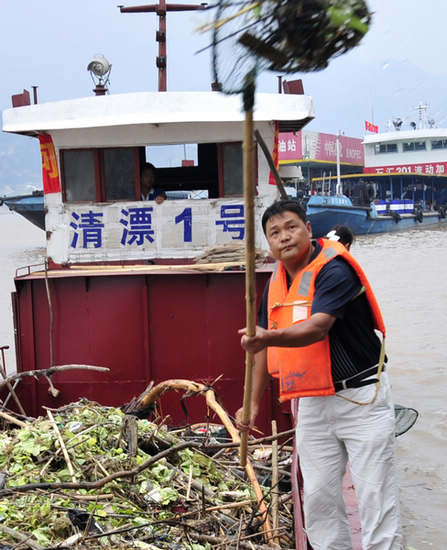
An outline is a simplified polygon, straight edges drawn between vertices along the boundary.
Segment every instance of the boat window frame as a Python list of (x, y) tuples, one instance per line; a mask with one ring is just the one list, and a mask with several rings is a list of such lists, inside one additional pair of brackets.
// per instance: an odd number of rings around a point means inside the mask
[[(59, 154), (61, 173), (61, 182), (62, 198), (64, 203), (84, 203), (95, 202), (114, 203), (127, 201), (129, 202), (133, 200), (137, 201), (141, 194), (141, 185), (140, 181), (141, 169), (141, 156), (139, 146), (123, 147), (116, 146), (114, 147), (104, 147), (100, 148), (90, 147), (81, 147), (60, 149)], [(107, 200), (106, 196), (104, 168), (104, 150), (112, 150), (116, 149), (133, 149), (135, 162), (135, 199), (121, 199)], [(94, 201), (86, 200), (67, 200), (67, 189), (65, 177), (65, 165), (64, 156), (65, 152), (75, 152), (92, 151), (94, 162), (94, 176), (96, 192), (96, 197)]]
[(395, 153), (399, 152), (399, 150), (398, 143), (393, 142), (391, 143), (376, 143), (375, 146), (374, 151), (375, 149), (375, 154), (384, 154)]
[(402, 148), (403, 152), (427, 151), (426, 141), (414, 140), (410, 140), (412, 141), (402, 142)]
[[(447, 139), (444, 139), (440, 138), (442, 139), (433, 140), (432, 139), (430, 144), (432, 150), (438, 150), (447, 149)], [(440, 143), (441, 145), (438, 147), (434, 147), (435, 142), (436, 143)]]
[[(59, 157), (61, 173), (61, 183), (62, 199), (64, 203), (82, 203), (87, 204), (92, 202), (112, 204), (119, 202), (126, 202), (139, 201), (141, 194), (141, 168), (146, 161), (142, 154), (141, 146), (134, 146), (126, 147), (114, 146), (112, 147), (84, 147), (64, 148), (59, 150)], [(216, 145), (217, 179), (215, 191), (220, 199), (231, 198), (238, 198), (243, 197), (243, 142), (240, 140), (229, 140), (221, 142), (209, 142), (210, 145)], [(120, 199), (106, 200), (105, 178), (104, 152), (116, 149), (133, 149), (135, 160), (135, 199)], [(94, 178), (96, 192), (96, 196), (94, 200), (67, 200), (67, 184), (65, 170), (65, 163), (64, 156), (66, 152), (83, 152), (88, 151), (93, 152)], [(241, 149), (241, 162), (242, 186), (241, 193), (233, 194), (225, 194), (224, 181), (224, 149), (226, 145), (239, 145)], [(256, 190), (258, 183), (258, 148), (254, 149), (254, 182)], [(160, 173), (165, 169), (170, 169), (162, 167), (155, 167)], [(209, 195), (212, 188), (208, 185), (207, 190)], [(177, 168), (181, 170), (182, 166)]]

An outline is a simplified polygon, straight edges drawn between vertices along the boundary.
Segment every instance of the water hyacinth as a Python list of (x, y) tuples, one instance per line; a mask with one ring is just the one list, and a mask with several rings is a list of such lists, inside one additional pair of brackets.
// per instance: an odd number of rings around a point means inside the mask
[[(188, 429), (173, 433), (145, 419), (135, 420), (138, 442), (135, 453), (130, 453), (126, 423), (127, 417), (121, 410), (82, 401), (52, 412), (56, 428), (49, 418), (41, 417), (22, 428), (0, 431), (0, 471), (3, 475), (3, 485), (0, 489), (0, 539), (10, 547), (23, 542), (22, 548), (44, 549), (56, 546), (93, 549), (106, 547), (163, 549), (168, 548), (206, 550), (225, 540), (230, 546), (239, 536), (241, 548), (250, 547), (244, 541), (247, 536), (254, 547), (260, 547), (265, 543), (260, 531), (260, 516), (252, 487), (238, 468), (237, 449), (215, 449), (204, 447), (204, 438)], [(291, 547), (292, 515), (289, 503), (282, 506), (282, 528), (285, 538), (283, 547)], [(266, 502), (270, 502), (270, 487), (265, 487)], [(207, 437), (207, 444), (217, 440)]]

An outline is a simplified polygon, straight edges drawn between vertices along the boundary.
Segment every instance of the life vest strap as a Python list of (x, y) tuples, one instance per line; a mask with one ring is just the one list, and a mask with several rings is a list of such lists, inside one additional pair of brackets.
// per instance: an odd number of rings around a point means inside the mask
[(307, 300), (298, 300), (291, 302), (287, 302), (281, 303), (277, 302), (272, 305), (270, 309), (272, 311), (278, 308), (283, 307), (290, 307), (298, 305), (300, 306), (309, 307), (312, 305), (312, 302)]
[[(283, 307), (290, 307), (294, 306), (299, 305), (299, 306), (308, 307), (312, 306), (312, 301), (306, 300), (295, 300), (297, 301), (289, 302), (285, 302), (283, 303), (277, 302), (272, 305), (270, 309), (272, 311), (278, 308)], [(359, 297), (362, 294), (366, 292), (366, 290), (365, 286), (362, 286), (358, 292), (351, 300), (352, 301)]]

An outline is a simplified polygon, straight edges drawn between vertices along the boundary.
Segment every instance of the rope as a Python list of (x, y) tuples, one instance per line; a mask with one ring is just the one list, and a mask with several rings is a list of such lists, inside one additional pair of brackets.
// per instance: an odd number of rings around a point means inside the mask
[(374, 403), (378, 395), (380, 387), (380, 381), (383, 370), (385, 355), (385, 338), (383, 338), (381, 348), (379, 359), (378, 369), (377, 374), (377, 379), (375, 393), (371, 400), (367, 402), (362, 402), (351, 399), (337, 393), (336, 396), (341, 398), (349, 402), (357, 405), (364, 406), (369, 405)]

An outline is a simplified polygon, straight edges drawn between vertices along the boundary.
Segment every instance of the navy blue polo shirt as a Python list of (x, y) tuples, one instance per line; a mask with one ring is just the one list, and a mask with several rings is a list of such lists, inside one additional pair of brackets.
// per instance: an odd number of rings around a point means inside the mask
[[(325, 313), (334, 316), (336, 320), (329, 332), (332, 373), (333, 381), (346, 379), (378, 363), (380, 353), (381, 343), (373, 327), (373, 317), (365, 293), (357, 296), (361, 288), (360, 280), (352, 267), (339, 255), (327, 263), (320, 271), (315, 281), (315, 291), (311, 313)], [(268, 328), (268, 293), (269, 283), (267, 283), (258, 311), (258, 325), (264, 328)], [(310, 259), (311, 262), (321, 251), (321, 246), (314, 240), (315, 250)]]

